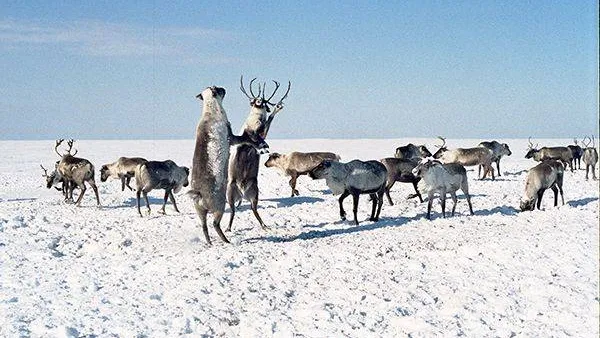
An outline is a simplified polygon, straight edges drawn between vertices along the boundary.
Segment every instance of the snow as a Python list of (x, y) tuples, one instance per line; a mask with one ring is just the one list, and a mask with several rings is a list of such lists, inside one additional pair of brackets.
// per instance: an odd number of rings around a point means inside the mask
[[(471, 217), (460, 192), (455, 217), (442, 218), (439, 203), (435, 202), (431, 221), (425, 220), (426, 204), (404, 198), (414, 192), (411, 184), (396, 183), (392, 190), (393, 207), (384, 202), (380, 222), (368, 222), (370, 207), (367, 196), (361, 197), (358, 215), (360, 226), (339, 219), (338, 202), (322, 180), (313, 181), (305, 175), (298, 179), (299, 196), (290, 198), (289, 179), (273, 168), (260, 167), (260, 195), (259, 212), (270, 231), (261, 230), (246, 201), (236, 213), (232, 232), (226, 234), (233, 244), (223, 244), (211, 227), (209, 231), (215, 245), (207, 247), (185, 187), (176, 197), (181, 215), (169, 203), (166, 216), (158, 213), (164, 191), (151, 191), (152, 214), (141, 218), (136, 214), (134, 192), (120, 192), (120, 181), (99, 182), (99, 167), (122, 156), (140, 156), (155, 160), (173, 159), (178, 165), (190, 166), (194, 147), (192, 140), (116, 141), (76, 141), (77, 154), (95, 163), (102, 207), (97, 208), (90, 188), (79, 207), (63, 203), (59, 191), (46, 189), (39, 163), (50, 169), (57, 158), (51, 141), (1, 141), (0, 146), (4, 159), (0, 166), (0, 337), (31, 336), (77, 337), (82, 336), (161, 337), (186, 336), (354, 336), (553, 336), (597, 337), (599, 333), (599, 250), (598, 181), (584, 180), (585, 170), (564, 173), (565, 206), (553, 207), (553, 194), (549, 190), (542, 201), (542, 211), (518, 212), (527, 170), (536, 163), (523, 158), (527, 140), (498, 140), (509, 144), (514, 154), (501, 160), (502, 176), (494, 180), (478, 180), (472, 167), (467, 174), (475, 215)], [(433, 151), (436, 139), (344, 140), (311, 139), (307, 140), (269, 140), (271, 152), (332, 151), (341, 155), (342, 161), (378, 159), (392, 156), (396, 147), (410, 142), (426, 144)], [(475, 146), (480, 140), (448, 140), (448, 147)], [(571, 140), (535, 140), (544, 145), (567, 145)], [(351, 211), (352, 198), (347, 198), (344, 207)], [(227, 211), (221, 226), (225, 228), (230, 215)]]

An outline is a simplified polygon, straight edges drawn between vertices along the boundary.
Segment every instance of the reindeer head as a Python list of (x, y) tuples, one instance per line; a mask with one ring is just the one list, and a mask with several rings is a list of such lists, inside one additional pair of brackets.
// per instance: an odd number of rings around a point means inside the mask
[(433, 167), (437, 166), (441, 166), (443, 164), (439, 161), (432, 157), (427, 157), (422, 159), (416, 167), (412, 169), (412, 174), (418, 177), (423, 177), (428, 170)]
[(321, 163), (311, 170), (309, 172), (309, 176), (313, 179), (320, 179), (324, 178), (329, 175), (330, 167), (331, 169), (332, 161), (330, 160), (322, 160)]
[(43, 167), (44, 166), (40, 164), (40, 166), (43, 171), (42, 177), (44, 177), (46, 181), (46, 186), (49, 190), (53, 185), (59, 183), (60, 181), (60, 177), (56, 169), (48, 175), (47, 169)]
[(207, 88), (202, 92), (195, 97), (203, 101), (208, 98), (211, 97), (216, 99), (221, 103), (226, 93), (225, 89), (220, 87), (214, 86), (212, 86)]
[(538, 150), (537, 148), (539, 144), (537, 144), (534, 146), (531, 140), (531, 137), (529, 137), (528, 140), (529, 144), (528, 145), (527, 152), (525, 156), (527, 159), (531, 158), (535, 155), (534, 154), (538, 152)]
[(249, 88), (251, 95), (248, 94), (244, 87), (243, 80), (243, 74), (240, 78), (240, 89), (245, 96), (249, 99), (250, 105), (251, 107), (262, 110), (263, 109), (267, 112), (271, 112), (270, 107), (275, 107), (276, 110), (281, 110), (283, 107), (282, 103), (287, 96), (290, 90), (291, 86), (291, 82), (288, 82), (288, 88), (286, 92), (282, 98), (276, 103), (272, 103), (270, 100), (274, 97), (277, 91), (280, 86), (280, 83), (274, 80), (275, 88), (271, 95), (267, 98), (265, 98), (266, 88), (266, 83), (263, 83), (262, 88), (260, 84), (258, 84), (258, 94), (254, 94), (253, 89), (253, 84), (256, 78), (252, 79), (249, 84)]
[(440, 145), (434, 145), (439, 149), (431, 156), (436, 159), (440, 158), (443, 154), (444, 152), (448, 151), (447, 147), (445, 146), (446, 144), (446, 140), (444, 137), (438, 136), (439, 139), (442, 140), (442, 144)]

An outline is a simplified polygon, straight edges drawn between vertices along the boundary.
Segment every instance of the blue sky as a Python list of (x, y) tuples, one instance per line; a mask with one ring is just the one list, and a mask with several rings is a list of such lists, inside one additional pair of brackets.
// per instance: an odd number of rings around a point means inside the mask
[(366, 1), (262, 2), (134, 1), (3, 1), (0, 7), (0, 117), (0, 139), (52, 139), (65, 136), (83, 139), (192, 139), (202, 108), (195, 95), (211, 84), (227, 89), (224, 105), (235, 131), (239, 129), (249, 110), (247, 99), (239, 90), (239, 76), (293, 83), (285, 108), (275, 120), (269, 138), (388, 138), (445, 136), (451, 138), (582, 137), (598, 131), (598, 1)]

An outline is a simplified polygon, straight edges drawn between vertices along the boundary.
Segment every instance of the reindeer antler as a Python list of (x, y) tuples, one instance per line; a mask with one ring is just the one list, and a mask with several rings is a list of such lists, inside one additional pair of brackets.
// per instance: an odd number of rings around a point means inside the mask
[(58, 156), (60, 157), (64, 156), (58, 152), (58, 148), (62, 143), (65, 140), (63, 139), (60, 139), (56, 140), (54, 149)]
[(269, 103), (269, 101), (273, 98), (277, 91), (280, 86), (280, 83), (276, 82), (278, 81), (272, 80), (275, 84), (275, 89), (272, 94), (267, 100), (266, 98), (266, 102)]
[[(283, 102), (283, 100), (287, 98), (288, 95), (291, 88), (291, 83), (292, 82), (288, 81), (288, 87), (286, 92), (280, 100), (275, 104), (269, 102), (272, 97), (273, 97), (275, 93), (267, 100), (267, 103), (273, 106), (281, 106)], [(275, 80), (276, 84), (279, 84)], [(279, 87), (278, 85), (277, 89)]]
[(529, 144), (528, 146), (528, 150), (535, 149), (537, 148), (539, 144), (536, 144), (535, 147), (531, 141), (531, 137), (529, 137), (528, 140)]
[(45, 173), (41, 176), (44, 177), (48, 177), (47, 169), (42, 166), (44, 165), (40, 164), (40, 166), (44, 172)]
[[(69, 148), (67, 151), (68, 154), (71, 155), (71, 152), (73, 145), (74, 141), (73, 139), (69, 139), (67, 142), (67, 144)], [(75, 150), (75, 151), (72, 155), (73, 156), (77, 154), (77, 150)]]
[(446, 139), (443, 137), (440, 136), (436, 137), (443, 141), (442, 145), (438, 146), (439, 145), (434, 145), (438, 148), (443, 148), (446, 144)]
[[(584, 148), (588, 148), (591, 141), (591, 140), (588, 136), (584, 136), (583, 140), (582, 141), (583, 146), (584, 144)], [(586, 139), (590, 141), (588, 141), (586, 143)]]

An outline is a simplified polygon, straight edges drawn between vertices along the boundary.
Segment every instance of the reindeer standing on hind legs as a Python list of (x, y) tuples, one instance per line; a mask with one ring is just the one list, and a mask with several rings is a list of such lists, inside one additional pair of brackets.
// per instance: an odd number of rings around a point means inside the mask
[[(231, 231), (231, 229), (235, 214), (236, 203), (241, 203), (242, 198), (250, 202), (252, 210), (262, 229), (268, 229), (262, 220), (257, 210), (259, 189), (257, 179), (259, 167), (260, 155), (258, 151), (252, 146), (242, 144), (235, 147), (231, 154), (229, 161), (229, 179), (227, 189), (227, 199), (231, 212), (229, 224), (226, 231)], [(288, 82), (288, 87), (286, 92), (277, 103), (271, 103), (270, 101), (275, 95), (280, 86), (279, 82), (273, 80), (275, 88), (272, 94), (267, 98), (265, 98), (266, 84), (263, 84), (261, 97), (261, 89), (259, 83), (258, 94), (254, 95), (252, 85), (256, 78), (252, 79), (249, 84), (250, 95), (245, 91), (243, 80), (243, 76), (240, 77), (240, 89), (245, 96), (249, 99), (250, 107), (250, 112), (242, 128), (242, 134), (253, 135), (258, 138), (264, 140), (267, 135), (274, 117), (283, 109), (283, 102), (288, 96), (291, 86), (291, 82)], [(271, 106), (273, 110), (271, 113)]]

